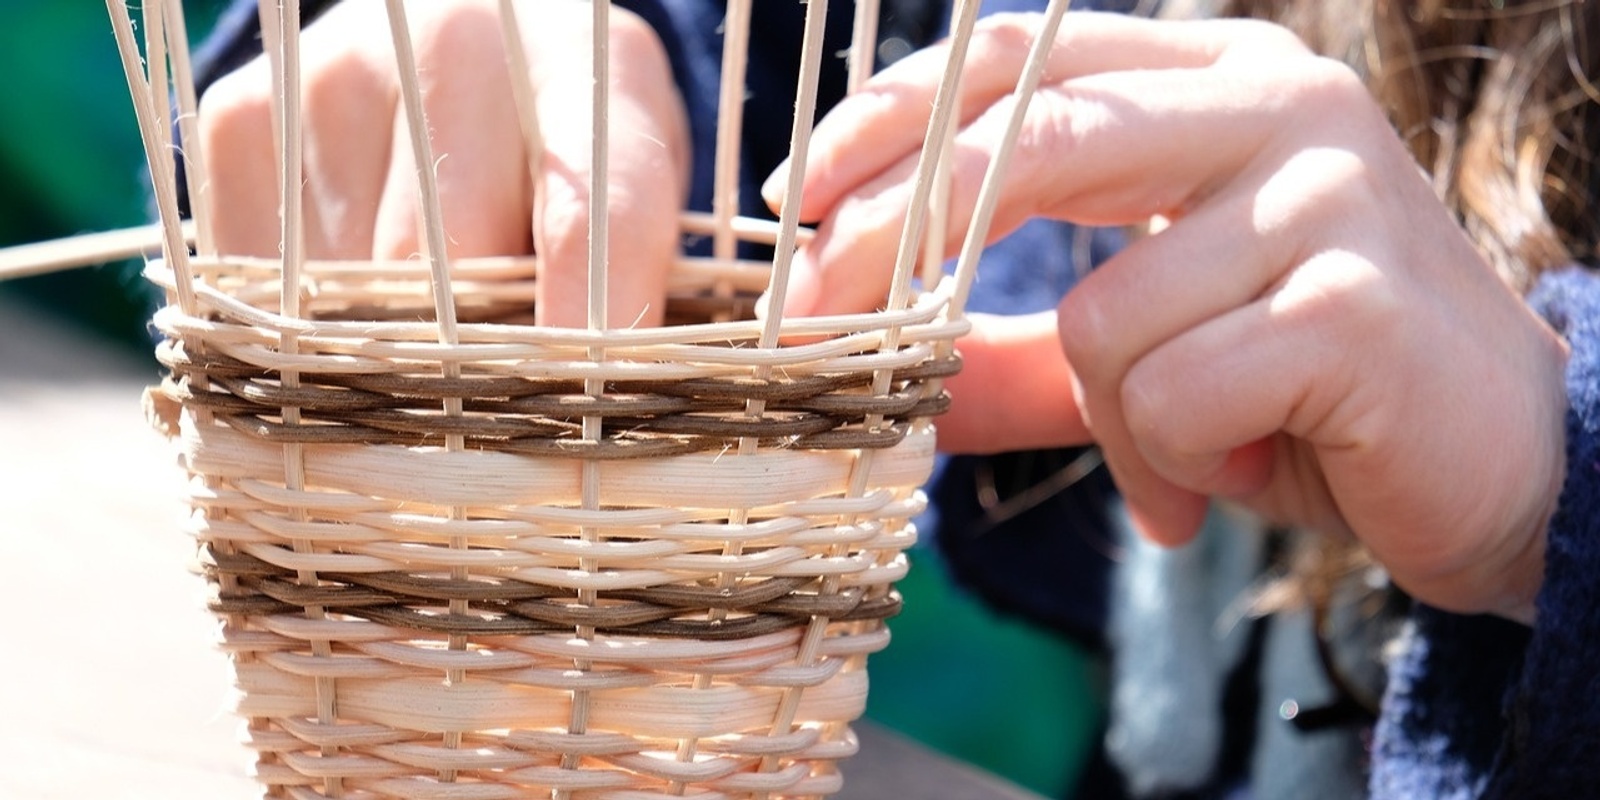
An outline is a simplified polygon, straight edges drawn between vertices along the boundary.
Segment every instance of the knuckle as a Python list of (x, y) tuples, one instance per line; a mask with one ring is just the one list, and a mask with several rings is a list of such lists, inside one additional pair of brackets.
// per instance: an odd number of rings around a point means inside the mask
[(978, 45), (978, 53), (1024, 53), (1028, 51), (1037, 37), (1040, 18), (1038, 14), (1012, 11), (990, 14), (978, 22), (974, 32), (974, 44)]
[(232, 147), (257, 141), (270, 134), (271, 104), (271, 86), (264, 62), (258, 60), (217, 80), (203, 95), (199, 104), (199, 128), (205, 143), (215, 151), (226, 152)]
[(1095, 367), (1104, 355), (1110, 351), (1117, 339), (1115, 322), (1103, 310), (1103, 305), (1095, 300), (1092, 281), (1086, 280), (1069, 293), (1060, 307), (1057, 321), (1058, 333), (1064, 353), (1080, 376), (1087, 377), (1098, 372)]
[(660, 185), (647, 185), (635, 180), (626, 180), (624, 176), (613, 176), (607, 187), (607, 212), (612, 219), (620, 220), (632, 235), (644, 236), (657, 235), (663, 229), (675, 230), (677, 226), (675, 215), (675, 193), (664, 191)]
[(500, 40), (498, 15), (490, 6), (480, 3), (450, 3), (432, 5), (432, 12), (412, 26), (414, 46), (419, 63), (426, 64), (442, 59), (460, 59), (465, 54), (499, 54)]
[(1375, 107), (1374, 101), (1364, 81), (1349, 65), (1328, 57), (1316, 56), (1297, 60), (1294, 68), (1296, 97), (1309, 108), (1317, 110), (1326, 119), (1348, 118), (1354, 109)]
[(1173, 424), (1166, 381), (1142, 362), (1132, 367), (1119, 387), (1119, 400), (1125, 425), (1144, 451), (1171, 457), (1191, 456), (1197, 454), (1197, 446), (1185, 436), (1182, 427)]
[[(1038, 176), (1065, 177), (1061, 169), (1097, 138), (1115, 126), (1112, 114), (1100, 99), (1075, 92), (1039, 93), (1030, 100), (1024, 123), (1016, 135), (1008, 178), (1019, 191), (1008, 191), (1004, 201), (1012, 202), (1019, 196), (1046, 205), (1066, 205), (1086, 191), (1083, 181), (1059, 180), (1040, 181)], [(998, 118), (994, 121), (997, 141), (1007, 121)], [(1005, 104), (1005, 113), (1010, 114), (1010, 101)], [(1044, 193), (1039, 190), (1041, 183), (1049, 188)]]
[(536, 245), (545, 257), (559, 263), (581, 263), (587, 249), (588, 212), (589, 196), (587, 189), (569, 182), (551, 180), (545, 184), (546, 195), (542, 200), (538, 221), (539, 239)]
[(1344, 324), (1357, 326), (1373, 335), (1380, 341), (1395, 341), (1386, 331), (1392, 331), (1411, 316), (1410, 305), (1401, 298), (1395, 280), (1378, 265), (1368, 260), (1352, 256), (1337, 265), (1344, 302), (1338, 304), (1339, 309), (1337, 313)]
[(631, 57), (649, 57), (660, 65), (665, 65), (667, 61), (666, 51), (655, 30), (649, 23), (636, 14), (622, 9), (614, 8), (609, 17), (608, 42), (612, 48)]
[(1219, 23), (1229, 26), (1239, 52), (1247, 53), (1253, 58), (1271, 57), (1280, 58), (1286, 54), (1303, 55), (1311, 52), (1303, 40), (1291, 30), (1279, 24), (1260, 19), (1232, 19)]
[(1352, 150), (1341, 147), (1309, 147), (1290, 154), (1262, 186), (1257, 196), (1256, 212), (1258, 228), (1268, 229), (1285, 223), (1304, 226), (1314, 223), (1321, 225), (1313, 230), (1341, 230), (1338, 224), (1366, 214), (1378, 207), (1382, 180), (1368, 160)]
[(1335, 337), (1340, 341), (1393, 342), (1397, 326), (1403, 325), (1409, 313), (1407, 305), (1400, 296), (1394, 280), (1373, 260), (1347, 251), (1329, 251), (1315, 256), (1299, 268), (1286, 286), (1295, 323), (1306, 326), (1312, 330), (1360, 332), (1358, 336)]
[(302, 86), (302, 101), (308, 115), (337, 115), (352, 109), (363, 108), (387, 92), (386, 84), (362, 55), (354, 50), (342, 49), (322, 56), (305, 71)]

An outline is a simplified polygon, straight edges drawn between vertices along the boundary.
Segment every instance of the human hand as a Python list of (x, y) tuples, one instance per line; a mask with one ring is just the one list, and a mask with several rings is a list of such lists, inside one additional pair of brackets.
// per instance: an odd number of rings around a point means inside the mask
[[(1145, 534), (1167, 544), (1190, 538), (1210, 497), (1231, 498), (1278, 522), (1358, 536), (1413, 596), (1447, 609), (1528, 618), (1542, 576), (1544, 532), (1563, 478), (1564, 346), (1485, 263), (1435, 194), (1361, 82), (1345, 67), (1314, 56), (1283, 29), (1248, 21), (1167, 22), (1069, 14), (1029, 113), (996, 216), (996, 238), (1034, 215), (1098, 225), (1131, 225), (1159, 217), (1171, 224), (1137, 241), (1078, 285), (1059, 306), (1057, 330), (1034, 330), (996, 348), (992, 334), (966, 356), (983, 380), (951, 383), (954, 405), (941, 444), (959, 450), (992, 449), (984, 439), (958, 435), (995, 428), (969, 419), (1001, 420), (1009, 443), (1034, 436), (1035, 447), (1094, 439)], [(789, 313), (856, 311), (886, 285), (919, 141), (943, 54), (936, 50), (901, 61), (835, 110), (815, 134), (800, 216), (821, 222), (817, 238), (796, 258)], [(961, 100), (964, 118), (954, 158), (950, 252), (964, 231), (982, 175), (1011, 110), (1008, 99), (1039, 18), (1010, 16), (984, 22), (972, 42)], [(1037, 396), (993, 389), (999, 372), (1026, 376), (1032, 392), (1049, 391), (1056, 405), (1042, 414)]]
[[(413, 3), (408, 14), (433, 146), (442, 212), (452, 258), (539, 253), (540, 267), (536, 316), (541, 325), (580, 326), (585, 323), (590, 151), (590, 5), (569, 0), (545, 0), (519, 8), (544, 148), (535, 179), (530, 179), (495, 4), (490, 0)], [(385, 9), (378, 0), (345, 0), (304, 29), (301, 43), (306, 250), (313, 259), (405, 259), (421, 250), (417, 175), (400, 98), (400, 86)], [(678, 214), (687, 190), (689, 151), (687, 125), (662, 45), (649, 25), (621, 9), (612, 9), (610, 23), (609, 262), (626, 270), (627, 279), (608, 281), (609, 318), (615, 325), (660, 323), (666, 275), (678, 248)], [(272, 83), (269, 64), (264, 56), (212, 84), (201, 100), (200, 133), (210, 170), (209, 212), (220, 253), (273, 257), (279, 253), (279, 197), (271, 116)]]

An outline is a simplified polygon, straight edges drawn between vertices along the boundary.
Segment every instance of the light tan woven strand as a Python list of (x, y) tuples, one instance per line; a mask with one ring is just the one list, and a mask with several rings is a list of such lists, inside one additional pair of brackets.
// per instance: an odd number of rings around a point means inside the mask
[(197, 307), (192, 276), (189, 266), (187, 242), (181, 229), (177, 207), (175, 178), (170, 168), (171, 162), (165, 121), (156, 114), (153, 97), (158, 92), (164, 95), (167, 89), (163, 84), (158, 90), (152, 87), (140, 66), (138, 46), (135, 42), (132, 23), (123, 0), (105, 0), (131, 95), (147, 158), (151, 167), (153, 188), (164, 231), (162, 247), (166, 262), (171, 266), (176, 277), (174, 289), (181, 309), (187, 314), (195, 314)]
[[(728, 0), (723, 27), (724, 41), (721, 64), (713, 186), (713, 258), (729, 261), (735, 259), (738, 240), (732, 221), (739, 215), (740, 148), (742, 139), (751, 12), (751, 0)], [(730, 281), (719, 281), (714, 288), (714, 296), (727, 298), (733, 296), (734, 288)]]
[[(928, 222), (930, 202), (939, 165), (946, 161), (945, 154), (953, 145), (958, 119), (961, 74), (980, 3), (979, 0), (956, 0), (946, 65), (934, 99), (932, 112), (919, 157), (910, 206), (902, 232), (887, 308), (890, 312), (904, 309), (909, 301), (912, 281), (924, 230)], [(891, 372), (880, 369), (875, 373), (873, 391), (879, 396), (888, 391)], [(886, 331), (883, 349), (891, 351), (899, 347), (901, 331), (897, 325)], [(944, 241), (943, 230), (928, 231), (929, 237)], [(870, 450), (862, 458), (871, 459)], [(880, 418), (868, 424), (881, 423)], [(945, 222), (941, 214), (937, 222)]]
[[(530, 190), (536, 196), (542, 189), (541, 172), (544, 152), (543, 137), (538, 116), (537, 98), (532, 84), (529, 58), (513, 0), (499, 0), (498, 9), (502, 40), (513, 98), (522, 137)], [(451, 612), (456, 612), (456, 601), (452, 601)], [(457, 643), (453, 638), (450, 643), (453, 649)]]
[[(276, 0), (258, 0), (257, 8), (263, 43), (281, 40), (281, 13)], [(278, 49), (264, 46), (263, 53), (268, 61), (273, 98), (281, 98), (283, 93), (282, 81), (283, 77), (282, 56)], [(281, 162), (284, 152), (283, 128), (280, 102), (271, 102), (269, 108), (274, 158)], [(276, 174), (281, 175), (283, 167), (279, 162)]]
[[(607, 311), (609, 264), (609, 29), (610, 0), (592, 2), (591, 33), (591, 137), (590, 188), (588, 202), (589, 233), (587, 267), (587, 327), (592, 333), (607, 330)], [(600, 503), (602, 474), (600, 461), (586, 458), (581, 467), (581, 505), (584, 510), (598, 510)], [(585, 687), (573, 690), (567, 730), (573, 734), (586, 734), (589, 730), (591, 694)], [(600, 441), (603, 436), (603, 417), (585, 414), (582, 418), (582, 436), (585, 441)], [(605, 382), (600, 377), (585, 378), (584, 391), (589, 397), (598, 398), (604, 394)], [(595, 525), (580, 526), (580, 538), (587, 543), (598, 542), (602, 533)], [(578, 591), (579, 606), (593, 607), (597, 602), (597, 594), (586, 586)], [(567, 752), (560, 761), (561, 770), (577, 770), (582, 759), (577, 753)], [(589, 362), (597, 364), (605, 360), (604, 347), (595, 344), (588, 350)], [(596, 633), (591, 626), (579, 625), (574, 632), (579, 641), (591, 641)], [(579, 569), (592, 575), (600, 566), (591, 557), (579, 559)], [(578, 672), (587, 673), (594, 666), (588, 658), (578, 658), (572, 663)], [(552, 791), (552, 800), (569, 800), (571, 791), (561, 786)]]
[(588, 328), (592, 331), (602, 331), (608, 328), (607, 317), (609, 206), (609, 37), (608, 33), (610, 0), (592, 2), (592, 68), (591, 125), (592, 137), (588, 212), (589, 224), (588, 253)]
[(956, 266), (956, 288), (951, 301), (950, 314), (953, 319), (961, 317), (976, 273), (979, 258), (986, 241), (1012, 154), (1031, 99), (1041, 80), (1044, 68), (1064, 15), (1070, 3), (1066, 0), (1051, 0), (1047, 8), (1044, 23), (1030, 51), (1026, 65), (1013, 96), (1013, 109), (999, 147), (987, 168)]
[[(459, 341), (454, 288), (452, 283), (447, 236), (437, 182), (436, 163), (417, 74), (417, 65), (407, 17), (401, 0), (387, 0), (386, 8), (400, 78), (402, 98), (419, 186), (419, 209), (424, 228), (425, 254), (430, 266), (438, 341), (443, 345), (454, 345)], [(458, 395), (443, 398), (442, 407), (447, 419), (463, 415), (463, 400)], [(441, 373), (445, 379), (456, 379), (462, 375), (459, 362), (451, 360), (441, 363)], [(464, 439), (460, 434), (450, 433), (444, 437), (446, 452), (459, 452), (464, 449)], [(461, 732), (453, 730), (444, 732), (442, 739), (444, 747), (453, 751), (462, 745)], [(452, 633), (446, 640), (449, 651), (464, 651), (467, 647), (467, 637)], [(448, 607), (451, 614), (465, 615), (470, 610), (466, 599), (451, 599)], [(453, 503), (447, 510), (448, 519), (457, 521), (466, 520), (465, 507)], [(465, 581), (470, 574), (467, 566), (457, 564), (450, 568), (452, 580)], [(452, 551), (465, 551), (468, 546), (465, 536), (451, 536), (448, 545)], [(458, 669), (447, 669), (444, 677), (453, 686), (465, 679), (465, 673)], [(456, 780), (456, 770), (447, 768), (439, 771), (440, 780), (448, 783)]]
[[(164, 244), (164, 227), (161, 222), (147, 225), (0, 248), (0, 281), (26, 277), (110, 262), (138, 256), (148, 257), (160, 255)], [(179, 237), (187, 243), (193, 239), (194, 225), (186, 222), (180, 226)]]
[[(762, 348), (775, 347), (783, 318), (784, 300), (795, 247), (792, 231), (798, 227), (798, 213), (802, 184), (808, 160), (809, 144), (814, 127), (817, 85), (822, 55), (822, 43), (828, 0), (811, 0), (807, 4), (795, 112), (790, 140), (790, 163), (784, 198), (780, 212), (781, 235), (775, 255), (772, 284), (768, 291), (770, 303), (760, 342)], [(799, 700), (797, 687), (787, 687), (768, 732), (768, 736), (781, 736), (791, 732)], [(778, 756), (770, 755), (763, 758), (759, 766), (759, 772), (770, 773), (777, 769), (780, 762)], [(825, 619), (813, 618), (807, 630), (808, 638), (827, 624)], [(754, 402), (746, 415), (756, 416), (764, 411), (760, 403)], [(771, 794), (764, 792), (756, 795), (757, 800), (766, 800)], [(802, 645), (799, 663), (806, 664), (804, 653), (806, 648)], [(764, 376), (771, 373), (762, 369), (758, 374)]]
[(949, 220), (955, 146), (961, 116), (959, 96), (953, 99), (954, 106), (953, 114), (958, 123), (945, 126), (945, 135), (939, 151), (938, 163), (935, 171), (933, 192), (929, 207), (927, 228), (925, 232), (920, 276), (923, 287), (930, 290), (938, 284), (943, 275), (943, 265)]
[[(918, 221), (926, 221), (924, 286), (930, 288), (937, 283), (941, 270), (947, 222), (953, 149), (960, 118), (960, 78), (980, 4), (979, 0), (957, 0), (951, 17), (954, 22), (945, 71), (936, 96), (918, 167), (918, 183), (926, 176), (933, 187), (915, 186), (913, 193), (913, 208), (919, 202), (928, 203), (929, 194), (941, 194), (929, 212), (927, 204), (908, 215), (906, 235), (902, 238), (894, 285), (891, 289), (888, 309), (899, 310), (910, 291), (910, 275), (915, 263), (914, 252), (918, 238), (909, 231)], [(865, 491), (864, 475), (870, 471), (876, 451), (869, 450), (861, 453), (851, 480), (851, 495)], [(892, 372), (881, 369), (874, 372), (873, 393), (880, 396), (891, 389)], [(902, 332), (898, 326), (886, 331), (884, 350), (898, 348)], [(868, 416), (868, 428), (882, 424), (882, 417)], [(938, 393), (938, 383), (929, 391)]]
[(209, 171), (198, 132), (198, 102), (191, 61), (186, 20), (181, 0), (164, 0), (166, 7), (165, 18), (167, 34), (167, 47), (178, 104), (178, 124), (181, 154), (185, 160), (185, 173), (191, 217), (195, 222), (196, 231), (195, 238), (197, 252), (203, 255), (215, 255), (208, 197), (210, 192)]
[(458, 342), (456, 311), (450, 276), (446, 234), (437, 184), (436, 166), (428, 133), (429, 129), (416, 75), (416, 61), (405, 10), (402, 0), (386, 0), (390, 28), (399, 70), (402, 103), (405, 112), (419, 184), (421, 213), (426, 254), (429, 263), (439, 341), (443, 344), (454, 344)]
[[(277, 91), (274, 95), (282, 150), (278, 166), (280, 203), (280, 247), (283, 274), (280, 289), (280, 313), (291, 320), (301, 318), (302, 276), (305, 253), (302, 179), (303, 173), (303, 140), (300, 123), (302, 115), (299, 46), (299, 5), (295, 3), (277, 3), (272, 0), (261, 0), (273, 3), (277, 10), (278, 21), (266, 42), (267, 49), (276, 52)], [(294, 332), (285, 332), (284, 353), (295, 354), (296, 348)], [(297, 383), (299, 375), (289, 370), (283, 376), (284, 384), (293, 388)], [(298, 425), (298, 420), (288, 420), (287, 416), (297, 410), (285, 409), (286, 422)]]
[(959, 95), (953, 99), (953, 114), (958, 123), (946, 126), (944, 140), (940, 149), (933, 196), (931, 201), (922, 262), (921, 281), (925, 290), (930, 290), (938, 284), (942, 277), (946, 233), (948, 228), (949, 208), (956, 135), (960, 129), (961, 110)]
[(859, 91), (875, 71), (880, 7), (880, 0), (859, 0), (856, 4), (851, 43), (848, 60), (847, 92), (852, 93)]
[(161, 2), (145, 2), (141, 8), (141, 18), (144, 24), (145, 61), (155, 118), (162, 121), (159, 136), (161, 145), (166, 152), (168, 164), (173, 161), (173, 150), (170, 101), (166, 34), (165, 27), (165, 4)]
[[(979, 0), (956, 0), (946, 66), (934, 99), (932, 112), (919, 158), (910, 207), (900, 241), (893, 281), (889, 295), (887, 309), (893, 311), (904, 309), (910, 298), (911, 282), (924, 227), (928, 224), (929, 208), (939, 164), (947, 162), (946, 154), (953, 145), (958, 119), (961, 73), (980, 4)], [(880, 397), (889, 390), (892, 371), (879, 369), (874, 374), (873, 393)], [(892, 351), (900, 347), (901, 329), (895, 325), (886, 331), (883, 350)], [(943, 230), (929, 230), (928, 237), (943, 242)], [(882, 417), (869, 417), (868, 428), (881, 424)], [(874, 451), (866, 451), (861, 458), (869, 464)], [(945, 220), (941, 214), (935, 221), (942, 224)]]
[[(797, 244), (798, 211), (810, 140), (814, 129), (818, 81), (821, 69), (822, 46), (828, 0), (808, 0), (806, 8), (794, 119), (790, 139), (790, 167), (780, 217), (780, 231), (775, 250), (772, 274), (767, 292), (769, 305), (759, 344), (761, 350), (768, 350), (778, 345), (778, 335), (784, 320), (783, 308), (789, 274)], [(754, 398), (746, 403), (746, 417), (758, 420), (765, 411), (765, 401)], [(748, 454), (755, 445), (753, 440), (741, 439), (739, 449), (740, 454)], [(771, 370), (763, 365), (753, 373), (758, 380), (770, 378)]]
[[(264, 49), (277, 55), (270, 63), (276, 68), (275, 119), (279, 126), (278, 138), (282, 145), (279, 169), (281, 278), (279, 304), (281, 315), (293, 320), (301, 316), (301, 294), (304, 253), (304, 226), (302, 182), (303, 144), (300, 121), (302, 116), (299, 46), (299, 9), (297, 3), (284, 3), (271, 10), (258, 7), (258, 12), (277, 18), (264, 43)], [(281, 447), (285, 486), (292, 495), (303, 494), (307, 485), (303, 444), (288, 441)], [(332, 676), (320, 675), (315, 680), (316, 715), (319, 725), (333, 726), (338, 721), (337, 684)], [(324, 794), (330, 797), (344, 797), (344, 787), (340, 775), (329, 775), (322, 780)], [(327, 638), (316, 638), (309, 642), (313, 658), (330, 659), (334, 649)], [(300, 353), (296, 331), (283, 331), (279, 351), (291, 356)], [(303, 524), (310, 518), (303, 504), (293, 501), (285, 510), (291, 524)], [(320, 583), (316, 570), (308, 567), (298, 570), (296, 579), (300, 586), (317, 587)], [(292, 538), (291, 547), (296, 554), (315, 555), (318, 547), (307, 538)], [(300, 373), (292, 369), (280, 371), (279, 379), (286, 390), (299, 389)], [(295, 405), (280, 409), (285, 426), (298, 426), (301, 422), (301, 409)], [(320, 620), (326, 617), (323, 607), (311, 605), (304, 608), (306, 619)], [(336, 757), (338, 748), (326, 745), (320, 749), (323, 759)]]
[(780, 230), (776, 245), (771, 279), (767, 292), (769, 307), (759, 344), (763, 350), (776, 346), (783, 319), (782, 310), (795, 249), (799, 224), (798, 214), (810, 140), (814, 125), (824, 23), (822, 19), (827, 7), (827, 0), (809, 0), (803, 31), (802, 58), (790, 144), (790, 165), (779, 216)]
[[(742, 142), (751, 13), (751, 0), (729, 0), (724, 17), (712, 200), (713, 258), (731, 262), (736, 256), (738, 241), (733, 222), (739, 213), (740, 150)], [(684, 738), (678, 742), (676, 757), (681, 764), (693, 762), (699, 749), (698, 739)], [(728, 517), (730, 525), (748, 524), (749, 513), (746, 507), (729, 508)], [(731, 297), (736, 289), (730, 279), (716, 281), (713, 292), (716, 297)], [(743, 551), (743, 540), (725, 541), (722, 553), (725, 558), (738, 557)], [(719, 589), (729, 589), (738, 585), (738, 577), (728, 572), (719, 572), (716, 584)], [(713, 676), (706, 671), (694, 676), (693, 688), (704, 690), (713, 686)], [(667, 794), (682, 796), (688, 787), (684, 781), (674, 780), (668, 784)], [(711, 609), (709, 618), (714, 621), (726, 620), (726, 609)], [(739, 453), (752, 451), (755, 444), (747, 437), (740, 441)], [(725, 311), (720, 318), (728, 319)]]
[[(797, 227), (800, 193), (816, 117), (816, 88), (822, 68), (822, 31), (827, 18), (827, 0), (810, 0), (806, 5), (805, 28), (800, 49), (800, 76), (795, 94), (795, 112), (794, 129), (789, 137), (789, 180), (781, 216), (785, 233), (791, 224)], [(789, 268), (794, 260), (795, 243), (779, 239), (778, 250), (773, 262), (773, 287), (768, 290), (771, 300), (762, 334), (762, 349), (778, 345), (778, 331), (784, 319), (784, 295), (789, 285)], [(773, 736), (790, 733), (800, 697), (796, 687), (784, 689), (784, 696), (768, 733)], [(748, 418), (760, 418), (765, 411), (765, 402), (751, 399), (744, 412)], [(754, 454), (755, 440), (742, 437), (739, 441), (739, 454)], [(766, 774), (778, 768), (779, 759), (771, 756), (762, 759), (761, 771)], [(807, 633), (827, 627), (827, 618), (813, 618)], [(758, 366), (755, 375), (759, 379), (771, 378), (771, 370), (766, 366)], [(803, 645), (797, 662), (809, 666)]]
[(531, 81), (530, 64), (513, 0), (499, 0), (498, 6), (502, 37), (514, 102), (517, 112), (529, 177), (529, 188), (537, 195), (541, 188), (540, 174), (543, 157), (543, 138), (538, 118), (537, 100)]
[[(926, 218), (934, 168), (939, 161), (941, 144), (949, 141), (945, 129), (953, 124), (952, 101), (958, 94), (960, 72), (979, 4), (976, 0), (959, 0), (956, 7), (950, 51), (937, 93), (919, 162), (887, 307), (891, 311), (904, 308), (909, 299), (910, 277), (915, 265), (915, 257)], [(849, 482), (848, 497), (859, 497), (864, 493), (877, 451), (868, 449), (858, 452)], [(798, 663), (808, 666), (815, 663), (828, 620), (820, 617), (813, 619), (802, 642)], [(803, 690), (798, 686), (785, 689), (779, 711), (779, 723), (785, 727), (791, 724), (801, 702)], [(891, 372), (879, 370), (874, 373), (873, 396), (883, 396), (889, 390)], [(883, 350), (892, 351), (899, 348), (900, 328), (891, 326), (885, 333)], [(839, 589), (838, 577), (831, 575), (824, 579), (822, 594), (835, 594)], [(870, 430), (882, 424), (882, 416), (870, 414), (864, 425)], [(829, 554), (836, 558), (844, 553), (837, 544)], [(849, 526), (860, 520), (852, 515), (841, 522)]]
[(905, 225), (902, 229), (887, 307), (892, 310), (905, 308), (909, 298), (911, 282), (921, 243), (921, 235), (926, 225), (929, 199), (932, 193), (934, 172), (947, 137), (946, 128), (953, 124), (958, 84), (973, 23), (976, 17), (978, 0), (957, 0), (956, 22), (949, 40), (949, 58), (935, 97), (933, 110), (920, 153)]

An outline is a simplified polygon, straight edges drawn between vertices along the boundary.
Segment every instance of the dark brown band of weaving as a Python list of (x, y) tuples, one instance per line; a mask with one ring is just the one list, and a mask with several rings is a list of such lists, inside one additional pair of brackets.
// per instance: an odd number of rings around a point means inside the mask
[[(202, 409), (249, 436), (274, 443), (442, 444), (448, 436), (460, 436), (467, 447), (529, 454), (599, 459), (658, 457), (726, 448), (741, 439), (755, 438), (761, 445), (811, 449), (867, 449), (891, 447), (903, 440), (911, 420), (945, 413), (950, 403), (945, 392), (931, 393), (929, 382), (959, 372), (959, 357), (934, 359), (892, 372), (889, 391), (876, 395), (862, 393), (874, 379), (871, 372), (779, 378), (706, 378), (677, 381), (611, 381), (600, 397), (584, 393), (581, 381), (497, 376), (301, 374), (298, 386), (284, 386), (272, 371), (212, 353), (196, 357), (179, 348), (166, 348), (161, 357), (172, 373), (161, 391), (185, 406)], [(582, 419), (600, 417), (603, 435), (596, 440), (582, 438)], [(461, 399), (462, 414), (446, 414), (441, 401)], [(299, 409), (299, 423), (283, 422), (283, 408)], [(764, 405), (761, 415), (750, 416), (745, 409), (755, 401)]]
[[(684, 585), (597, 591), (594, 603), (580, 602), (574, 591), (502, 578), (459, 579), (411, 575), (403, 572), (353, 573), (319, 573), (318, 585), (301, 585), (293, 571), (246, 554), (226, 554), (207, 546), (201, 565), (208, 578), (218, 586), (226, 576), (234, 587), (211, 600), (213, 613), (259, 615), (302, 612), (309, 607), (431, 633), (470, 635), (523, 635), (569, 631), (585, 626), (600, 634), (717, 640), (747, 638), (805, 625), (819, 617), (837, 621), (886, 619), (899, 613), (902, 601), (897, 591), (875, 598), (858, 588), (823, 594), (815, 578), (773, 577), (746, 581), (735, 587)], [(465, 601), (472, 613), (450, 613), (445, 606), (451, 601)]]

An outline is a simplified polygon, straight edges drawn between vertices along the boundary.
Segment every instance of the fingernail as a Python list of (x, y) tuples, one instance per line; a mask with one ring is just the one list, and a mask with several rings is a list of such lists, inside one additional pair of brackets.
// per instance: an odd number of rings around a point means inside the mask
[(1150, 505), (1129, 501), (1128, 512), (1136, 530), (1147, 540), (1167, 548), (1182, 546), (1195, 538), (1204, 520), (1208, 503), (1204, 496), (1179, 490), (1175, 494), (1155, 500)]
[(783, 311), (786, 316), (807, 316), (812, 314), (818, 305), (820, 290), (820, 277), (816, 268), (805, 250), (796, 253), (792, 262), (784, 294)]
[(1081, 379), (1074, 369), (1069, 372), (1069, 385), (1072, 393), (1074, 404), (1079, 410), (1080, 414), (1087, 423), (1088, 420), (1088, 414), (1086, 406), (1086, 391)]
[(760, 192), (763, 199), (772, 210), (776, 212), (781, 211), (781, 205), (785, 192), (791, 162), (786, 158), (769, 176), (762, 185)]

